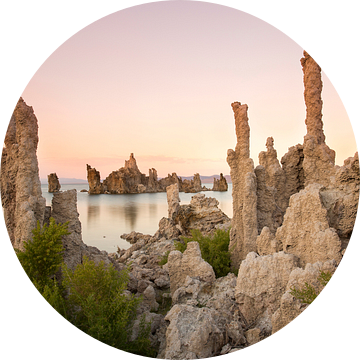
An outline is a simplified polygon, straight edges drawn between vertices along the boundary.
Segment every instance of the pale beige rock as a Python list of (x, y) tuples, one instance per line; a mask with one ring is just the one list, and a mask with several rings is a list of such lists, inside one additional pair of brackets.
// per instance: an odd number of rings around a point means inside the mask
[(323, 263), (321, 262), (317, 262), (313, 264), (307, 264), (304, 269), (298, 268), (294, 269), (290, 274), (288, 283), (286, 287), (286, 291), (282, 296), (279, 309), (272, 315), (272, 333), (276, 332), (285, 326), (289, 323), (305, 310), (308, 305), (303, 303), (291, 295), (290, 291), (294, 288), (298, 290), (304, 289), (306, 283), (315, 289), (316, 293), (320, 293), (323, 287), (319, 280), (319, 276), (321, 271), (333, 274), (336, 269), (336, 262), (333, 260)]
[(225, 343), (225, 332), (218, 321), (218, 314), (215, 309), (203, 308), (199, 308), (187, 305), (174, 305), (165, 317), (165, 320), (169, 322), (166, 332), (166, 339), (163, 347), (163, 351), (159, 353), (158, 358), (163, 358), (176, 360), (205, 358), (213, 356), (220, 352)]
[(261, 329), (257, 328), (253, 328), (245, 332), (245, 336), (247, 341), (249, 345), (253, 345), (260, 341), (261, 339)]
[(326, 186), (334, 182), (335, 172), (335, 151), (330, 149), (325, 143), (325, 136), (323, 131), (322, 112), (322, 103), (321, 94), (322, 90), (321, 69), (308, 53), (304, 51), (304, 56), (301, 60), (304, 76), (304, 96), (306, 108), (306, 121), (307, 133), (304, 139), (304, 159), (303, 164), (305, 180), (305, 186), (311, 183), (319, 183)]
[(259, 320), (267, 311), (267, 317), (271, 316), (279, 307), (281, 297), (285, 290), (291, 271), (295, 268), (299, 266), (298, 258), (291, 254), (287, 254), (283, 252), (276, 253), (272, 255), (260, 256), (253, 252), (247, 255), (245, 260), (241, 263), (238, 275), (235, 293), (236, 300), (240, 306), (240, 309), (246, 320), (250, 324)]
[(167, 195), (168, 211), (168, 219), (172, 219), (174, 214), (176, 215), (180, 207), (179, 187), (177, 183), (172, 185), (171, 185), (166, 188)]
[(215, 281), (215, 274), (213, 268), (207, 262), (202, 259), (199, 243), (194, 241), (187, 244), (187, 248), (183, 254), (179, 251), (171, 251), (168, 258), (168, 267), (170, 279), (170, 289), (172, 295), (180, 287), (184, 285), (187, 276), (193, 277), (198, 276), (200, 280), (211, 283)]
[(26, 105), (23, 99), (20, 98), (12, 115), (6, 135), (2, 153), (1, 166), (1, 199), (4, 212), (5, 222), (11, 242), (14, 247), (22, 250), (24, 241), (32, 240), (32, 231), (37, 225), (37, 220), (43, 225), (46, 201), (42, 196), (37, 157), (36, 155), (38, 142), (38, 123), (32, 107)]
[(278, 208), (284, 213), (288, 204), (288, 199), (286, 199), (285, 187), (286, 181), (286, 176), (284, 171), (281, 167), (278, 159), (277, 158), (277, 152), (274, 148), (274, 140), (272, 137), (268, 137), (266, 143), (267, 152), (260, 152), (259, 157), (259, 164), (265, 168), (266, 179), (265, 180), (267, 186), (274, 188), (274, 200)]
[[(256, 251), (257, 223), (256, 196), (256, 181), (254, 171), (254, 165), (253, 161), (250, 157), (250, 152), (249, 148), (250, 142), (250, 130), (247, 113), (248, 107), (246, 104), (241, 105), (239, 102), (233, 102), (232, 107), (234, 113), (237, 143), (234, 151), (230, 149), (227, 153), (227, 161), (230, 167), (230, 173), (232, 181), (233, 212), (232, 225), (230, 233), (230, 243), (229, 248), (232, 252), (231, 256), (232, 266), (237, 267), (250, 251)], [(250, 202), (255, 200), (255, 204)]]
[(77, 193), (75, 189), (62, 192), (54, 193), (52, 201), (52, 216), (57, 223), (63, 224), (68, 222), (68, 230), (70, 234), (62, 238), (65, 251), (64, 252), (64, 262), (69, 268), (73, 269), (81, 262), (83, 254), (83, 244), (81, 230), (81, 224), (79, 219), (79, 215), (77, 211)]
[(257, 247), (257, 253), (260, 255), (270, 255), (274, 253), (278, 252), (282, 250), (282, 244), (278, 242), (274, 235), (270, 230), (269, 228), (265, 226), (262, 230), (260, 235), (258, 236), (256, 241)]
[(48, 192), (51, 193), (57, 192), (60, 191), (61, 186), (59, 182), (59, 180), (56, 173), (52, 173), (48, 175)]
[(301, 266), (305, 266), (305, 264), (320, 261), (325, 261), (335, 259), (338, 263), (341, 259), (341, 242), (335, 230), (329, 227), (326, 208), (323, 205), (320, 194), (320, 190), (324, 187), (318, 184), (310, 184), (305, 189), (294, 195), (290, 198), (290, 203), (285, 215), (283, 225), (279, 227), (276, 233), (276, 240), (283, 245), (283, 250), (299, 257)]
[(204, 235), (211, 235), (219, 226), (227, 224), (231, 221), (230, 220), (227, 215), (222, 212), (218, 207), (219, 203), (217, 199), (204, 196), (206, 195), (201, 193), (195, 195), (192, 197), (189, 205), (181, 205), (172, 219), (183, 236), (191, 236), (191, 229), (198, 229)]

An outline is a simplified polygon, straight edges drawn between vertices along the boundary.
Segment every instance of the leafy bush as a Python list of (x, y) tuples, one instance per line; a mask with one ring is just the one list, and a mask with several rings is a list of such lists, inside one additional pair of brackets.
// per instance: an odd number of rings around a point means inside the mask
[(68, 299), (71, 313), (72, 323), (80, 329), (96, 339), (116, 348), (136, 354), (147, 356), (153, 356), (154, 352), (150, 345), (149, 337), (151, 324), (145, 322), (144, 317), (140, 323), (140, 330), (137, 339), (131, 341), (132, 329), (133, 324), (136, 318), (136, 311), (142, 299), (135, 297), (132, 293), (125, 292), (128, 280), (128, 270), (120, 272), (114, 269), (113, 264), (106, 266), (102, 261), (98, 265), (84, 257), (83, 263), (78, 265), (74, 271), (64, 266), (63, 271), (64, 278), (63, 283), (69, 290), (69, 294)]
[[(116, 348), (136, 354), (147, 356), (154, 356), (156, 352), (151, 348), (149, 337), (151, 324), (145, 322), (144, 316), (140, 321), (138, 335), (135, 340), (130, 340), (133, 324), (136, 317), (136, 311), (142, 300), (129, 293), (125, 292), (128, 281), (128, 270), (118, 272), (112, 265), (107, 266), (102, 262), (98, 265), (86, 258), (73, 271), (63, 264), (63, 248), (61, 239), (62, 235), (68, 235), (67, 224), (56, 224), (52, 217), (49, 223), (41, 228), (39, 222), (33, 232), (33, 239), (24, 243), (24, 251), (16, 250), (18, 258), (25, 271), (38, 290), (50, 304), (62, 315), (74, 325), (96, 339)], [(58, 284), (55, 274), (61, 269), (63, 282)]]
[[(290, 290), (290, 294), (301, 301), (302, 303), (306, 304), (310, 304), (314, 301), (321, 291), (322, 289), (321, 290), (317, 292), (313, 286), (308, 284), (309, 283), (305, 282), (305, 286), (301, 289), (297, 289), (293, 286)], [(332, 275), (330, 272), (325, 272), (321, 271), (318, 280), (322, 286), (322, 288), (325, 287), (330, 280)]]
[(217, 278), (225, 276), (232, 271), (231, 266), (230, 260), (229, 243), (230, 242), (229, 231), (230, 230), (226, 231), (218, 229), (212, 236), (203, 236), (198, 229), (191, 230), (192, 237), (188, 238), (182, 236), (182, 242), (175, 242), (175, 248), (182, 252), (186, 251), (187, 243), (193, 241), (197, 241), (199, 244), (202, 256), (202, 258), (206, 261), (213, 267), (215, 274)]
[(63, 260), (62, 254), (63, 248), (61, 239), (63, 235), (68, 235), (67, 224), (57, 224), (53, 218), (50, 218), (49, 225), (45, 224), (41, 229), (39, 221), (37, 222), (37, 226), (33, 231), (32, 229), (33, 236), (32, 240), (24, 241), (24, 251), (16, 250), (17, 256), (20, 262), (30, 279), (42, 294), (46, 286), (49, 288), (53, 287), (54, 283), (53, 279), (57, 271), (59, 270)]

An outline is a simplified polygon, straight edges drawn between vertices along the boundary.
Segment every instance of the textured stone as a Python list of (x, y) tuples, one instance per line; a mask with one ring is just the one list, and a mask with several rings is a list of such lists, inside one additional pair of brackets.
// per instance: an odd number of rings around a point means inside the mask
[(320, 262), (317, 262), (313, 264), (307, 264), (305, 269), (295, 268), (291, 273), (286, 287), (286, 291), (281, 298), (280, 307), (272, 316), (272, 333), (276, 332), (282, 328), (294, 319), (305, 310), (308, 305), (301, 303), (301, 301), (297, 299), (290, 294), (291, 289), (294, 288), (298, 290), (304, 289), (306, 283), (313, 287), (318, 294), (323, 288), (323, 287), (319, 280), (320, 271), (334, 273), (336, 269), (336, 262), (333, 260), (324, 263)]
[(60, 191), (61, 186), (59, 182), (59, 180), (56, 173), (52, 173), (48, 175), (48, 192), (51, 193), (57, 192)]
[(213, 268), (207, 262), (202, 259), (198, 242), (193, 241), (187, 244), (187, 248), (183, 254), (179, 251), (171, 251), (168, 258), (168, 265), (170, 280), (170, 289), (172, 295), (180, 287), (184, 285), (187, 276), (194, 277), (198, 276), (203, 281), (211, 283), (215, 281), (215, 274)]
[(189, 205), (182, 205), (173, 216), (173, 220), (183, 236), (191, 236), (191, 229), (198, 229), (202, 234), (207, 235), (212, 234), (219, 225), (229, 224), (230, 220), (218, 207), (219, 203), (217, 199), (204, 196), (206, 195), (201, 193), (195, 195), (192, 197)]
[(236, 301), (240, 304), (240, 309), (246, 320), (250, 324), (260, 319), (266, 311), (268, 317), (278, 309), (281, 297), (285, 290), (291, 271), (299, 265), (298, 258), (291, 254), (286, 254), (283, 252), (276, 253), (272, 255), (260, 256), (252, 251), (241, 264), (238, 275), (235, 293)]
[(220, 179), (218, 179), (214, 178), (212, 191), (227, 191), (228, 189), (228, 185), (226, 179), (223, 175), (224, 174), (220, 173)]
[(32, 239), (32, 231), (37, 225), (37, 220), (43, 225), (46, 201), (42, 196), (41, 185), (39, 177), (38, 162), (36, 154), (38, 142), (38, 123), (32, 107), (26, 105), (21, 97), (16, 106), (10, 121), (6, 135), (2, 153), (1, 166), (1, 197), (4, 214), (5, 222), (11, 242), (15, 248), (23, 249), (23, 242)]
[(285, 215), (283, 225), (279, 227), (276, 233), (276, 238), (278, 242), (282, 243), (283, 250), (299, 257), (301, 266), (305, 266), (305, 264), (334, 259), (338, 262), (341, 260), (341, 242), (337, 234), (335, 229), (329, 227), (327, 215), (327, 211), (322, 202), (320, 192), (323, 187), (318, 184), (311, 184), (290, 198), (290, 203)]
[(307, 134), (304, 138), (304, 157), (303, 164), (305, 180), (305, 186), (311, 183), (318, 183), (327, 186), (334, 181), (335, 171), (335, 151), (330, 149), (325, 143), (325, 136), (323, 131), (322, 112), (322, 103), (321, 94), (322, 90), (321, 69), (317, 63), (313, 60), (309, 54), (304, 51), (304, 56), (301, 60), (304, 76), (304, 96), (306, 108), (306, 117), (305, 122), (307, 130)]
[[(231, 259), (233, 267), (238, 267), (240, 263), (246, 256), (248, 252), (256, 250), (257, 225), (256, 194), (256, 181), (254, 171), (254, 165), (253, 161), (250, 157), (250, 152), (249, 148), (250, 142), (250, 130), (247, 113), (248, 107), (246, 104), (241, 105), (239, 102), (233, 102), (232, 107), (234, 113), (237, 142), (235, 150), (228, 150), (227, 155), (227, 161), (230, 167), (230, 173), (232, 181), (233, 212), (232, 225), (230, 233), (230, 244), (228, 248), (232, 250)], [(250, 202), (255, 200), (255, 204)], [(256, 224), (254, 229), (254, 223)]]
[(172, 219), (174, 214), (175, 216), (180, 207), (179, 187), (178, 183), (171, 185), (166, 188), (167, 194), (168, 212), (168, 216), (171, 220)]
[(104, 190), (103, 185), (100, 180), (100, 172), (93, 168), (89, 165), (87, 163), (87, 178), (89, 186), (89, 194), (100, 194), (104, 193)]
[(274, 253), (278, 252), (282, 250), (282, 244), (278, 242), (274, 235), (270, 230), (269, 228), (265, 226), (262, 230), (260, 235), (258, 236), (256, 241), (257, 247), (257, 253), (260, 255), (270, 255)]

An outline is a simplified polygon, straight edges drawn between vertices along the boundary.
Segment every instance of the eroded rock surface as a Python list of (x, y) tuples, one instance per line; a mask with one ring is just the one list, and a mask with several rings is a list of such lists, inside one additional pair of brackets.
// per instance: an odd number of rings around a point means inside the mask
[(61, 186), (58, 178), (56, 173), (52, 173), (48, 175), (48, 192), (51, 193), (57, 192), (60, 191)]
[(235, 150), (229, 149), (227, 155), (227, 161), (230, 167), (230, 173), (232, 181), (233, 212), (232, 225), (230, 233), (230, 243), (229, 248), (232, 249), (232, 262), (233, 266), (238, 267), (240, 263), (250, 251), (256, 251), (256, 238), (258, 234), (257, 225), (254, 228), (254, 222), (257, 223), (256, 196), (256, 181), (253, 161), (250, 157), (250, 130), (247, 113), (248, 106), (239, 102), (233, 102), (232, 107), (234, 113), (237, 142)]
[(228, 185), (226, 179), (223, 175), (224, 174), (220, 173), (220, 179), (218, 179), (214, 178), (212, 191), (227, 191), (228, 189)]
[(1, 199), (4, 212), (5, 222), (10, 238), (14, 248), (23, 249), (23, 242), (32, 239), (32, 231), (37, 225), (38, 220), (43, 225), (46, 201), (42, 196), (38, 167), (38, 162), (36, 154), (38, 143), (38, 124), (37, 119), (32, 108), (26, 104), (21, 97), (16, 106), (10, 121), (6, 135), (2, 153), (1, 166)]

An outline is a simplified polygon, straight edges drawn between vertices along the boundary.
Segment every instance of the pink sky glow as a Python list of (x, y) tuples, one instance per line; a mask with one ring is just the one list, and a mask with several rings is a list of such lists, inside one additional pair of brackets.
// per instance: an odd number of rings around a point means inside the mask
[[(257, 165), (259, 152), (265, 150), (266, 137), (270, 136), (274, 138), (279, 160), (291, 146), (301, 143), (306, 132), (302, 72), (300, 61), (303, 50), (282, 32), (255, 17), (234, 9), (209, 3), (175, 1), (148, 4), (127, 9), (108, 16), (88, 26), (69, 39), (48, 58), (32, 78), (22, 95), (26, 103), (33, 107), (39, 123), (39, 141), (38, 155), (41, 178), (45, 179), (49, 173), (56, 172), (59, 177), (86, 179), (86, 163), (96, 168), (104, 179), (111, 171), (123, 166), (130, 153), (134, 153), (140, 170), (147, 174), (149, 168), (156, 168), (160, 178), (174, 172), (182, 176), (190, 176), (199, 171), (200, 175), (230, 174), (226, 159), (227, 149), (235, 147), (236, 139), (231, 103), (237, 101), (248, 104), (251, 133), (251, 156)], [(323, 74), (323, 117), (326, 143), (337, 152), (336, 163), (341, 166), (345, 158), (355, 155), (356, 145), (350, 122), (340, 99), (328, 78)]]

